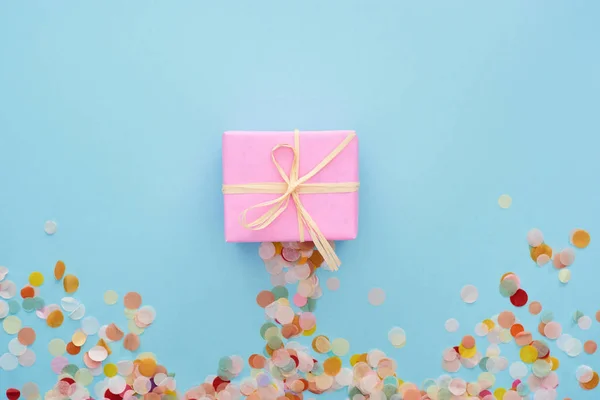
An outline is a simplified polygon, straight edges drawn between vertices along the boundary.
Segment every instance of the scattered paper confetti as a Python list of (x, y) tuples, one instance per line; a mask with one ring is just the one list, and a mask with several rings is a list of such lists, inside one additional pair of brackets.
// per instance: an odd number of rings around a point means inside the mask
[(465, 285), (461, 290), (460, 294), (461, 298), (465, 303), (470, 304), (474, 303), (478, 298), (478, 292), (477, 288), (473, 285)]
[(510, 207), (512, 203), (512, 199), (509, 195), (505, 194), (502, 194), (498, 199), (498, 203), (501, 208), (506, 209)]
[(378, 306), (384, 303), (386, 295), (384, 290), (380, 288), (374, 288), (369, 291), (368, 298), (368, 300), (371, 305)]
[(47, 235), (53, 235), (56, 233), (57, 229), (57, 223), (54, 221), (49, 220), (45, 222), (44, 226), (44, 230)]
[(103, 297), (105, 304), (109, 305), (113, 305), (117, 303), (118, 301), (118, 295), (116, 291), (112, 290), (108, 290), (104, 293), (104, 297)]

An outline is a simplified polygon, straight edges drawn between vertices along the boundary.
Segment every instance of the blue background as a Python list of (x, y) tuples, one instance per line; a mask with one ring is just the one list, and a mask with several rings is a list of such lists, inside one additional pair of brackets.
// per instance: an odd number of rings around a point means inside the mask
[[(600, 230), (598, 170), (600, 68), (598, 2), (520, 1), (299, 1), (131, 1), (77, 2), (51, 1), (3, 2), (0, 6), (0, 264), (10, 267), (10, 278), (23, 286), (30, 271), (39, 270), (48, 276), (42, 292), (48, 303), (60, 300), (62, 290), (50, 281), (54, 262), (61, 258), (82, 283), (77, 296), (102, 323), (123, 321), (122, 306), (103, 305), (104, 290), (139, 291), (158, 312), (156, 323), (142, 337), (142, 349), (156, 353), (160, 361), (177, 373), (179, 389), (186, 389), (216, 372), (218, 357), (232, 354), (249, 355), (265, 346), (258, 333), (263, 318), (254, 296), (271, 285), (254, 244), (227, 244), (223, 241), (220, 160), (220, 141), (223, 130), (356, 129), (361, 141), (361, 198), (359, 239), (339, 245), (341, 290), (324, 295), (317, 308), (318, 332), (350, 340), (352, 353), (380, 347), (398, 360), (399, 377), (418, 383), (441, 374), (441, 351), (472, 331), (475, 323), (513, 306), (496, 291), (500, 276), (509, 270), (518, 273), (526, 290), (582, 341), (599, 336), (598, 322), (586, 333), (568, 323), (576, 308), (592, 316), (599, 307), (597, 234)], [(555, 249), (566, 247), (570, 230), (579, 226), (592, 232), (592, 246), (577, 253), (572, 282), (561, 288), (553, 267), (537, 268), (529, 258), (525, 232), (538, 226)], [(38, 331), (36, 366), (0, 373), (0, 390), (34, 380), (46, 391), (56, 378), (48, 367), (47, 341), (57, 336), (67, 339), (78, 324), (72, 320), (53, 332), (32, 315), (23, 316)], [(575, 382), (574, 369), (583, 362), (599, 369), (598, 355), (571, 359), (551, 345), (561, 361), (559, 395), (582, 399), (598, 398), (598, 391), (584, 393)], [(404, 349), (393, 349), (386, 338), (392, 326), (405, 328), (409, 341)], [(469, 307), (460, 301), (459, 290), (469, 282), (479, 287), (480, 301)], [(387, 302), (377, 309), (367, 304), (367, 292), (376, 285), (387, 290)], [(499, 209), (496, 198), (506, 192), (515, 199), (510, 210)], [(444, 321), (456, 316), (462, 328), (453, 335), (444, 331)], [(55, 219), (60, 229), (54, 237), (45, 236), (43, 223)], [(534, 330), (538, 321), (523, 309), (516, 314)], [(502, 346), (503, 354), (515, 361), (515, 344)], [(0, 353), (6, 351), (7, 335), (0, 331)], [(115, 345), (115, 360), (126, 353)], [(476, 375), (462, 370), (460, 376), (471, 379)], [(507, 371), (499, 381), (508, 385)]]

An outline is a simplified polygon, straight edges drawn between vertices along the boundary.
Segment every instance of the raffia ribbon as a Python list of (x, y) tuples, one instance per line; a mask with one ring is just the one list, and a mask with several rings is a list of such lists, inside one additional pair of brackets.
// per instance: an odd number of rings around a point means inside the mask
[[(359, 187), (359, 182), (328, 183), (306, 183), (340, 154), (355, 137), (355, 133), (351, 133), (330, 153), (306, 175), (299, 177), (299, 161), (300, 157), (299, 136), (299, 130), (294, 130), (294, 146), (286, 144), (279, 144), (272, 149), (271, 156), (273, 162), (284, 182), (275, 182), (223, 185), (222, 190), (224, 194), (249, 194), (254, 193), (282, 195), (272, 200), (259, 203), (244, 210), (240, 217), (240, 222), (245, 228), (253, 230), (261, 230), (267, 227), (279, 217), (287, 208), (291, 197), (297, 209), (298, 222), (300, 241), (305, 242), (304, 230), (306, 226), (315, 245), (320, 252), (328, 266), (333, 270), (337, 270), (341, 263), (334, 250), (322, 233), (316, 223), (304, 207), (300, 199), (299, 194), (319, 193), (323, 194), (330, 193), (343, 193), (356, 192)], [(282, 148), (292, 149), (293, 159), (289, 176), (283, 169), (275, 157), (275, 152)], [(252, 210), (264, 207), (270, 207), (266, 212), (251, 222), (247, 222), (247, 213)]]

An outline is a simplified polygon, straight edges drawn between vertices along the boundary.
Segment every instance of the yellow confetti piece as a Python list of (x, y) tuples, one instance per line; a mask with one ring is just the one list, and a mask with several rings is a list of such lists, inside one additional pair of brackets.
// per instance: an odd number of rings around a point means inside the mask
[(317, 328), (316, 325), (312, 327), (312, 328), (303, 332), (303, 335), (306, 336), (310, 336), (314, 334)]
[(481, 322), (487, 326), (489, 330), (491, 330), (495, 327), (495, 323), (490, 319), (487, 319)]
[(551, 356), (550, 359), (552, 363), (552, 371), (554, 371), (559, 368), (560, 364), (560, 361), (556, 358)]
[(110, 363), (105, 365), (103, 370), (105, 375), (105, 376), (110, 378), (116, 376), (118, 372), (118, 367), (114, 364)]
[(464, 358), (471, 358), (476, 355), (477, 351), (477, 347), (476, 346), (472, 346), (474, 347), (470, 349), (465, 348), (461, 343), (459, 346), (459, 354)]
[(498, 203), (501, 208), (506, 209), (510, 207), (512, 203), (512, 197), (506, 194), (504, 194), (500, 196), (498, 200)]
[(31, 273), (29, 277), (29, 282), (32, 286), (37, 287), (43, 285), (44, 281), (44, 277), (42, 273), (37, 271), (32, 273)]
[(61, 326), (64, 321), (64, 316), (61, 310), (56, 310), (51, 312), (48, 316), (46, 320), (47, 325), (52, 328), (57, 328)]
[(10, 335), (13, 335), (18, 333), (22, 326), (22, 322), (21, 321), (18, 317), (14, 316), (9, 316), (4, 319), (3, 324), (3, 328), (6, 333)]
[(530, 364), (536, 361), (538, 357), (538, 352), (537, 350), (534, 346), (528, 345), (521, 347), (520, 353), (520, 357), (522, 361), (526, 363), (530, 363)]
[(71, 294), (76, 292), (79, 286), (79, 281), (77, 277), (73, 275), (66, 275), (63, 281), (63, 285), (65, 292)]
[(494, 392), (494, 396), (497, 400), (501, 400), (503, 399), (505, 394), (508, 391), (504, 388), (497, 388)]
[(87, 335), (83, 332), (81, 330), (77, 330), (72, 336), (71, 340), (74, 345), (78, 347), (82, 347), (85, 343), (87, 339)]
[(117, 303), (118, 301), (118, 293), (113, 290), (109, 290), (104, 293), (104, 300), (105, 304), (109, 305), (113, 305)]

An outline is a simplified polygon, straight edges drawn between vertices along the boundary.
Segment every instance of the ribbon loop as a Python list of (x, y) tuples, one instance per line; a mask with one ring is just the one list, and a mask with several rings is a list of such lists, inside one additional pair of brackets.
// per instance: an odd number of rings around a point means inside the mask
[[(358, 191), (359, 182), (312, 184), (305, 183), (326, 166), (351, 142), (355, 135), (354, 133), (349, 134), (337, 147), (309, 172), (304, 177), (299, 177), (299, 159), (300, 155), (299, 140), (299, 130), (294, 130), (294, 146), (287, 144), (280, 144), (274, 147), (271, 152), (271, 159), (284, 182), (277, 182), (231, 185), (223, 185), (223, 194), (274, 193), (282, 195), (272, 200), (259, 203), (244, 210), (240, 216), (240, 224), (250, 230), (260, 230), (266, 228), (280, 216), (287, 208), (291, 198), (295, 205), (297, 212), (300, 241), (304, 242), (304, 228), (308, 229), (311, 238), (327, 264), (333, 271), (337, 270), (341, 263), (331, 245), (324, 236), (316, 223), (304, 207), (300, 199), (299, 193), (346, 193)], [(276, 151), (283, 148), (289, 149), (294, 153), (289, 176), (276, 159)], [(269, 206), (268, 210), (251, 222), (247, 222), (247, 215), (249, 211)]]

